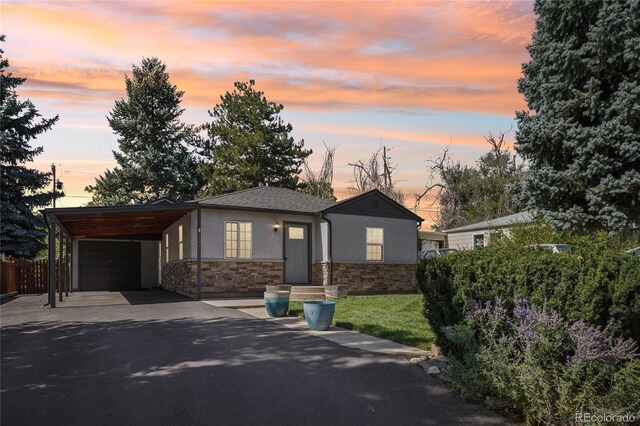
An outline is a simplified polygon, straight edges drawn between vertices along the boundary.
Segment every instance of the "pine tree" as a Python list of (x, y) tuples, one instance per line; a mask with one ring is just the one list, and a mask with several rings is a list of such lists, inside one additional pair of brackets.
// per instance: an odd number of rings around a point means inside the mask
[[(48, 119), (42, 118), (35, 106), (30, 100), (20, 101), (15, 89), (25, 82), (25, 78), (16, 77), (7, 71), (10, 62), (4, 57), (4, 51), (0, 49), (0, 198), (0, 250), (3, 255), (8, 256), (31, 258), (44, 248), (45, 235), (43, 217), (34, 210), (40, 207), (47, 207), (58, 194), (44, 190), (51, 181), (51, 174), (29, 168), (25, 165), (43, 152), (43, 148), (30, 145), (39, 135), (51, 129), (58, 119), (58, 115)], [(5, 35), (0, 35), (0, 42), (5, 42)]]
[(92, 205), (112, 205), (133, 204), (163, 197), (168, 197), (178, 201), (193, 199), (200, 185), (197, 175), (197, 163), (190, 149), (198, 139), (197, 130), (194, 126), (181, 123), (180, 118), (184, 111), (180, 106), (184, 92), (178, 90), (176, 86), (171, 84), (165, 64), (156, 57), (142, 59), (140, 66), (134, 65), (131, 77), (125, 76), (126, 91), (127, 99), (118, 100), (107, 118), (111, 128), (118, 137), (119, 151), (112, 151), (118, 165), (97, 178), (94, 186), (88, 186), (85, 190), (93, 193)]
[(236, 82), (234, 91), (221, 96), (221, 102), (208, 112), (214, 121), (204, 126), (210, 137), (204, 142), (202, 154), (211, 161), (201, 169), (207, 182), (203, 195), (214, 195), (230, 190), (239, 190), (263, 185), (267, 185), (292, 189), (298, 189), (302, 163), (313, 151), (304, 149), (304, 140), (297, 142), (290, 135), (292, 128), (290, 123), (285, 124), (279, 114), (284, 109), (283, 105), (268, 101), (262, 92), (254, 89), (254, 80), (247, 82)]
[(528, 209), (536, 210), (558, 229), (575, 232), (589, 232), (599, 228), (620, 229), (640, 220), (640, 4), (637, 0), (615, 1), (590, 0), (576, 1), (538, 1), (534, 5), (538, 17), (532, 43), (527, 47), (532, 59), (523, 66), (524, 77), (518, 81), (518, 91), (524, 95), (530, 111), (517, 112), (518, 130), (516, 136), (516, 151), (529, 162), (530, 171), (515, 192)]

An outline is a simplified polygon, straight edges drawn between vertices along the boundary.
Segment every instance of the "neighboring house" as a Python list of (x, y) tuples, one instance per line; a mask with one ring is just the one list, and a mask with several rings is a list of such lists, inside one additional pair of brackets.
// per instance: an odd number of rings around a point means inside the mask
[(411, 292), (416, 290), (414, 279), (416, 257), (417, 227), (423, 219), (376, 190), (338, 202), (334, 202), (287, 189), (272, 187), (259, 187), (186, 203), (167, 203), (127, 206), (46, 209), (44, 213), (49, 223), (57, 223), (72, 240), (72, 286), (80, 290), (108, 290), (135, 289), (158, 286), (192, 296), (223, 296), (259, 294), (270, 284), (322, 285), (349, 284), (351, 293)]
[(533, 216), (527, 211), (518, 213), (494, 219), (447, 230), (443, 231), (447, 234), (448, 247), (458, 249), (473, 249), (485, 247), (489, 242), (492, 233), (499, 232), (509, 234), (510, 228), (515, 224), (532, 222)]
[(419, 231), (420, 245), (420, 250), (424, 251), (429, 250), (434, 250), (447, 247), (447, 242), (446, 240), (447, 234), (443, 232), (433, 231)]

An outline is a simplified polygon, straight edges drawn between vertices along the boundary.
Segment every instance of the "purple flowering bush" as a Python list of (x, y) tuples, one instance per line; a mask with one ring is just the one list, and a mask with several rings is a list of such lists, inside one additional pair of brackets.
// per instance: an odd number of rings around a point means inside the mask
[(482, 303), (472, 300), (468, 302), (463, 321), (456, 325), (444, 327), (443, 331), (449, 343), (449, 356), (454, 363), (449, 375), (454, 384), (467, 395), (483, 397), (497, 406), (523, 415), (528, 424), (572, 424), (576, 412), (616, 412), (623, 409), (634, 413), (640, 411), (640, 363), (637, 345), (633, 339), (612, 336), (608, 329), (597, 326), (591, 326), (581, 320), (569, 321), (545, 307), (537, 309), (524, 299), (513, 299), (509, 310), (503, 300), (498, 298)]

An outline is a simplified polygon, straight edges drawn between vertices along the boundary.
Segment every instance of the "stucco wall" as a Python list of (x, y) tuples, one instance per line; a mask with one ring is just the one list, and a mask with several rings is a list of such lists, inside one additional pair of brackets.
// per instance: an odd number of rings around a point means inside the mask
[(191, 212), (193, 213), (187, 214), (168, 227), (162, 234), (162, 263), (167, 262), (166, 255), (166, 236), (169, 235), (169, 261), (181, 260), (179, 257), (179, 226), (183, 224), (183, 259), (187, 259), (191, 258), (193, 252), (193, 258), (196, 257), (195, 245), (192, 243), (195, 238), (195, 231), (192, 230), (192, 222), (196, 222), (195, 212)]
[[(316, 260), (321, 252), (318, 242), (317, 231), (319, 219), (312, 216), (243, 211), (201, 208), (202, 220), (202, 234), (201, 238), (202, 250), (202, 259), (207, 260), (213, 260), (224, 259), (224, 221), (252, 222), (252, 260), (282, 260), (283, 252), (283, 236), (284, 222), (296, 222), (311, 224), (312, 250), (311, 260)], [(191, 236), (191, 242), (193, 247), (192, 258), (196, 258), (197, 236), (195, 230)], [(191, 221), (196, 222), (196, 212), (192, 212)], [(274, 231), (274, 226), (277, 221), (279, 225), (278, 231)], [(175, 224), (170, 227), (171, 231)]]
[(366, 262), (366, 227), (384, 228), (384, 258), (383, 263), (416, 262), (417, 254), (417, 224), (415, 220), (336, 214), (326, 214), (332, 223), (332, 236), (333, 258), (334, 262)]

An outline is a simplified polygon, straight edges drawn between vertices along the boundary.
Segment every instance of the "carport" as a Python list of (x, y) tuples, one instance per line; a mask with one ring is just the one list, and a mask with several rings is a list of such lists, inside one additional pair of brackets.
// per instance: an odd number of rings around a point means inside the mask
[[(199, 203), (195, 202), (119, 206), (60, 208), (50, 208), (42, 211), (48, 230), (48, 281), (49, 303), (51, 307), (56, 307), (56, 282), (58, 282), (59, 301), (63, 301), (63, 294), (69, 295), (74, 286), (74, 278), (83, 284), (78, 290), (91, 291), (119, 291), (140, 289), (140, 274), (145, 246), (156, 244), (161, 241), (163, 231), (184, 215), (197, 210), (197, 260), (198, 265), (197, 298), (200, 294), (200, 281), (201, 247), (200, 240), (201, 218)], [(71, 271), (78, 270), (77, 276), (70, 272), (68, 266), (58, 268), (56, 277), (56, 260), (62, 265), (71, 265)]]

